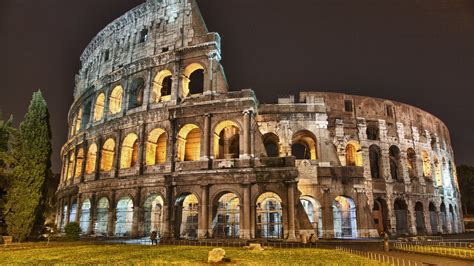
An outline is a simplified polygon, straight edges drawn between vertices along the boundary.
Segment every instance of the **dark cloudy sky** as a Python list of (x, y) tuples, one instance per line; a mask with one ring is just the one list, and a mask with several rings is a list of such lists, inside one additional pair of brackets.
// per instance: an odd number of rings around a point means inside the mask
[[(224, 67), (232, 89), (253, 88), (262, 102), (274, 102), (277, 96), (311, 90), (324, 91), (335, 91), (386, 98), (418, 106), (441, 118), (450, 127), (457, 163), (474, 165), (474, 52), (474, 1), (468, 0), (277, 0), (198, 0), (209, 30), (219, 32), (222, 37)], [(66, 116), (72, 100), (74, 77), (80, 67), (79, 56), (90, 40), (107, 24), (144, 0), (0, 0), (0, 108), (5, 115), (13, 114), (17, 122), (24, 116), (33, 91), (41, 88), (49, 104), (53, 134), (53, 171), (58, 172), (60, 168), (59, 149), (66, 140)]]

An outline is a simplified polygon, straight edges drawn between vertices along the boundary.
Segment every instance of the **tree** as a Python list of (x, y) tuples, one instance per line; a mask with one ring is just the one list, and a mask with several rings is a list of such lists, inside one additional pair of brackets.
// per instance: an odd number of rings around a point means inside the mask
[(5, 225), (2, 213), (2, 211), (4, 204), (4, 197), (6, 193), (8, 185), (7, 176), (7, 166), (3, 159), (1, 159), (5, 156), (1, 156), (7, 152), (8, 145), (9, 135), (11, 129), (12, 123), (13, 118), (11, 116), (9, 120), (5, 121), (2, 118), (2, 114), (0, 110), (0, 234), (3, 234), (5, 230)]
[(463, 165), (457, 167), (457, 172), (462, 201), (464, 213), (467, 214), (474, 214), (474, 167)]
[(49, 122), (49, 115), (47, 104), (40, 91), (34, 93), (29, 107), (24, 119), (21, 123), (18, 130), (11, 133), (9, 142), (8, 153), (8, 161), (12, 170), (9, 187), (7, 193), (4, 214), (8, 232), (12, 236), (18, 241), (22, 241), (30, 234), (32, 229), (40, 214), (41, 209), (44, 198), (43, 196), (45, 179), (51, 177), (51, 165), (50, 158), (52, 150), (51, 147), (51, 132)]

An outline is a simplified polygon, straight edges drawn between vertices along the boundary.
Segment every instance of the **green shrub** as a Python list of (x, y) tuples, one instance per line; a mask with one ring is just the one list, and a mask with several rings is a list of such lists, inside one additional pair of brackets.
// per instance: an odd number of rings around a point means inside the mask
[(65, 231), (65, 235), (67, 240), (72, 241), (77, 241), (80, 239), (81, 229), (79, 223), (75, 222), (71, 222), (67, 224), (64, 229)]

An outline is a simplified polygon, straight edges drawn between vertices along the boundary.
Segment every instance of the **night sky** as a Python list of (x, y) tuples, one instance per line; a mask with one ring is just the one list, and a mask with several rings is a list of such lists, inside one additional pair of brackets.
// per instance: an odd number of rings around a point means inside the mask
[[(222, 38), (223, 52), (223, 63), (231, 89), (253, 88), (261, 102), (275, 102), (278, 95), (296, 94), (300, 91), (330, 91), (386, 98), (417, 106), (439, 117), (450, 127), (457, 164), (474, 164), (474, 82), (474, 0), (295, 0), (198, 0), (209, 30), (219, 32)], [(67, 138), (67, 113), (73, 99), (74, 77), (80, 68), (79, 56), (94, 36), (108, 23), (145, 0), (0, 0), (0, 107), (5, 118), (12, 113), (17, 123), (23, 118), (33, 91), (41, 88), (49, 105), (53, 135), (53, 171), (59, 172), (60, 166), (59, 150)]]

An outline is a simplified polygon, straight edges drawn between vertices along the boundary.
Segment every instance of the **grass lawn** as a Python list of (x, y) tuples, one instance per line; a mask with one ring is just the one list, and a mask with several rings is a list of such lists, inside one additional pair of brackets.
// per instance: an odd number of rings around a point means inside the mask
[[(207, 254), (213, 247), (177, 246), (149, 246), (114, 244), (92, 244), (83, 242), (75, 243), (53, 242), (48, 246), (44, 243), (32, 243), (18, 244), (7, 247), (0, 247), (0, 264), (16, 264), (20, 263), (31, 264), (61, 264), (65, 263), (80, 264), (114, 264), (118, 263), (147, 265), (152, 264), (202, 265), (207, 263)], [(378, 262), (334, 250), (324, 249), (269, 249), (262, 252), (250, 251), (240, 248), (225, 248), (227, 258), (231, 259), (229, 264), (260, 265), (280, 265), (284, 264), (301, 265), (380, 265)]]

